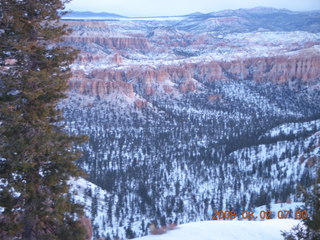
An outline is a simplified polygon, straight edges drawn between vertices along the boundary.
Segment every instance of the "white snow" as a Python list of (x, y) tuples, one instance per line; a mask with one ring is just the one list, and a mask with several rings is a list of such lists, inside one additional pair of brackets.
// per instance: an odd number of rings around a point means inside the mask
[(135, 239), (139, 240), (201, 240), (282, 240), (281, 231), (286, 231), (290, 230), (293, 226), (298, 224), (300, 221), (289, 219), (291, 220), (282, 220), (274, 219), (276, 220), (258, 221), (207, 221), (184, 224), (177, 227), (177, 229), (169, 231), (162, 235), (151, 235), (144, 237)]
[(320, 120), (316, 120), (308, 122), (289, 123), (283, 124), (270, 130), (263, 135), (265, 137), (275, 137), (280, 135), (281, 134), (288, 136), (289, 135), (297, 135), (302, 133), (306, 131), (312, 131), (313, 129), (318, 130), (320, 130)]

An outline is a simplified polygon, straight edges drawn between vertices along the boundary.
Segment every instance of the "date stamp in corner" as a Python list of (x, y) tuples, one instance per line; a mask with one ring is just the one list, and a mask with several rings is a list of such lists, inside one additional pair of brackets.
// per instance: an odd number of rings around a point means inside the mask
[(240, 219), (256, 220), (275, 219), (306, 219), (308, 218), (308, 214), (306, 210), (299, 210), (295, 211), (289, 210), (290, 211), (285, 210), (275, 211), (277, 212), (269, 211), (263, 211), (263, 210), (258, 212), (250, 211), (243, 211), (239, 212), (235, 211), (213, 211), (212, 216), (212, 220), (227, 220)]

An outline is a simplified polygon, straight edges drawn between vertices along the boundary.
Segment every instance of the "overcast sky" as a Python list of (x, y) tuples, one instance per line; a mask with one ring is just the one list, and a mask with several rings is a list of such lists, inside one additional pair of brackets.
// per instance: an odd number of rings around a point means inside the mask
[(138, 16), (169, 16), (187, 14), (195, 12), (200, 12), (205, 13), (227, 9), (250, 8), (260, 6), (279, 8), (286, 8), (290, 10), (298, 10), (302, 11), (309, 10), (320, 10), (320, 0), (74, 0), (66, 6), (68, 10), (81, 11), (104, 12), (114, 13), (122, 15), (135, 17)]

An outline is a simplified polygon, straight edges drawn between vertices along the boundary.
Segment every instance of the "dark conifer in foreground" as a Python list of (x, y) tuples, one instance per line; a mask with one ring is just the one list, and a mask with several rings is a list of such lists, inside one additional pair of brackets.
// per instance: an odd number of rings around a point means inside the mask
[(307, 229), (307, 234), (308, 238), (306, 239), (311, 239), (313, 240), (320, 239), (320, 157), (318, 157), (317, 160), (316, 164), (317, 170), (317, 175), (316, 180), (313, 186), (312, 192), (310, 193), (304, 192), (305, 197), (306, 209), (307, 209), (309, 216), (309, 217), (304, 220), (304, 223)]
[(0, 223), (0, 239), (20, 239), (27, 240), (84, 239), (85, 230), (77, 219), (82, 215), (82, 206), (72, 203), (67, 182), (72, 177), (76, 177), (82, 174), (73, 162), (80, 156), (74, 150), (76, 144), (80, 143), (83, 139), (68, 136), (61, 125), (61, 111), (57, 109), (57, 104), (65, 95), (68, 85), (67, 81), (71, 74), (69, 66), (76, 56), (77, 52), (70, 48), (59, 46), (58, 43), (64, 35), (68, 33), (66, 27), (59, 23), (59, 12), (63, 10), (65, 4), (69, 0), (1, 0), (0, 9), (0, 137), (0, 204), (1, 208)]
[[(308, 216), (297, 216), (303, 219), (302, 223), (298, 225), (293, 227), (289, 232), (282, 232), (282, 236), (283, 236), (285, 240), (316, 240), (320, 239), (320, 158), (317, 154), (311, 157), (314, 164), (311, 168), (314, 168), (316, 172), (316, 177), (310, 191), (309, 191), (302, 185), (300, 191), (303, 194), (305, 206), (304, 209)], [(312, 151), (314, 147), (318, 147), (318, 145), (311, 147)]]

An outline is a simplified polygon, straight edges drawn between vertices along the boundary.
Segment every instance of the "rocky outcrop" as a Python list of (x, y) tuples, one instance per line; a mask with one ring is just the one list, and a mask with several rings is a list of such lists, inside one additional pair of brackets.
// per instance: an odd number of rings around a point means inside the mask
[(282, 83), (292, 80), (298, 80), (309, 81), (314, 80), (320, 77), (320, 56), (313, 55), (307, 55), (303, 56), (297, 55), (299, 56), (289, 57), (284, 56), (265, 58), (257, 58), (249, 59), (242, 61), (233, 61), (229, 63), (225, 63), (221, 64), (226, 76), (230, 75), (229, 76), (234, 79), (252, 79), (256, 81), (270, 81)]
[(297, 80), (310, 81), (318, 79), (320, 76), (320, 55), (309, 55), (304, 56), (299, 56), (289, 57), (283, 56), (260, 58), (241, 59), (228, 62), (214, 62), (207, 64), (196, 64), (193, 71), (197, 73), (195, 77), (200, 80), (203, 79), (206, 81), (234, 79), (234, 80), (251, 79), (257, 81), (270, 81), (282, 83), (291, 80)]
[[(87, 74), (82, 71), (75, 71), (73, 79), (70, 83), (73, 89), (76, 89), (78, 93), (93, 96), (104, 96), (116, 91), (121, 92), (129, 97), (133, 97), (135, 91), (139, 94), (146, 97), (154, 95), (161, 88), (157, 87), (162, 84), (162, 88), (165, 93), (170, 93), (176, 90), (182, 93), (197, 91), (197, 85), (196, 80), (202, 83), (219, 80), (226, 80), (230, 79), (235, 80), (251, 79), (255, 81), (272, 81), (278, 83), (284, 83), (293, 80), (301, 80), (305, 82), (315, 80), (320, 78), (320, 56), (311, 56), (301, 56), (287, 57), (283, 56), (268, 58), (255, 58), (226, 62), (215, 61), (207, 63), (192, 63), (175, 66), (162, 66), (156, 69), (149, 68), (145, 69), (139, 67), (119, 70), (109, 69), (96, 69)], [(116, 61), (121, 62), (121, 58), (115, 56)], [(165, 84), (166, 81), (172, 84)]]
[(112, 93), (121, 93), (127, 96), (128, 97), (132, 98), (134, 97), (134, 93), (132, 84), (124, 82), (125, 81), (110, 81), (106, 80), (90, 79), (79, 79), (77, 80), (71, 80), (69, 83), (71, 87), (71, 89), (75, 90), (77, 93), (94, 97), (103, 97), (108, 95)]
[(68, 21), (64, 23), (69, 25), (73, 30), (71, 34), (63, 38), (67, 44), (74, 45), (86, 45), (94, 43), (104, 48), (108, 48), (121, 50), (126, 49), (150, 49), (150, 43), (147, 38), (138, 34), (132, 34), (128, 35), (122, 34), (118, 32), (114, 32), (114, 25), (101, 21)]
[(94, 43), (100, 45), (104, 47), (116, 49), (120, 50), (127, 49), (148, 49), (150, 48), (150, 44), (147, 39), (143, 38), (125, 37), (100, 37), (96, 36), (92, 37), (85, 37), (71, 36), (65, 38), (65, 42), (68, 43), (78, 43), (85, 44)]
[(134, 106), (139, 109), (144, 108), (147, 106), (147, 101), (137, 99), (136, 101), (135, 99)]
[(119, 64), (123, 63), (123, 60), (120, 54), (115, 54), (112, 59), (113, 63)]
[(182, 93), (191, 92), (195, 91), (196, 89), (196, 85), (195, 81), (191, 79), (187, 79), (187, 80), (183, 82), (180, 86), (180, 90)]
[(219, 100), (223, 97), (220, 95), (212, 95), (208, 96), (208, 101), (210, 102), (214, 102)]
[[(133, 98), (136, 93), (144, 98), (148, 98), (156, 95), (177, 93), (182, 94), (199, 91), (199, 85), (214, 81), (239, 80), (270, 81), (277, 83), (285, 83), (291, 81), (308, 82), (320, 79), (320, 64), (319, 35), (299, 32), (288, 32), (274, 33), (266, 32), (236, 33), (229, 35), (207, 34), (207, 31), (221, 25), (225, 26), (248, 21), (241, 17), (233, 16), (221, 16), (191, 21), (187, 24), (190, 28), (183, 30), (184, 22), (153, 22), (125, 20), (111, 22), (69, 21), (68, 24), (74, 29), (73, 33), (65, 38), (65, 42), (81, 49), (81, 53), (74, 67), (74, 75), (70, 83), (71, 87), (81, 94), (103, 97), (115, 92), (122, 92), (126, 97)], [(139, 102), (134, 105), (140, 108), (143, 104)]]

